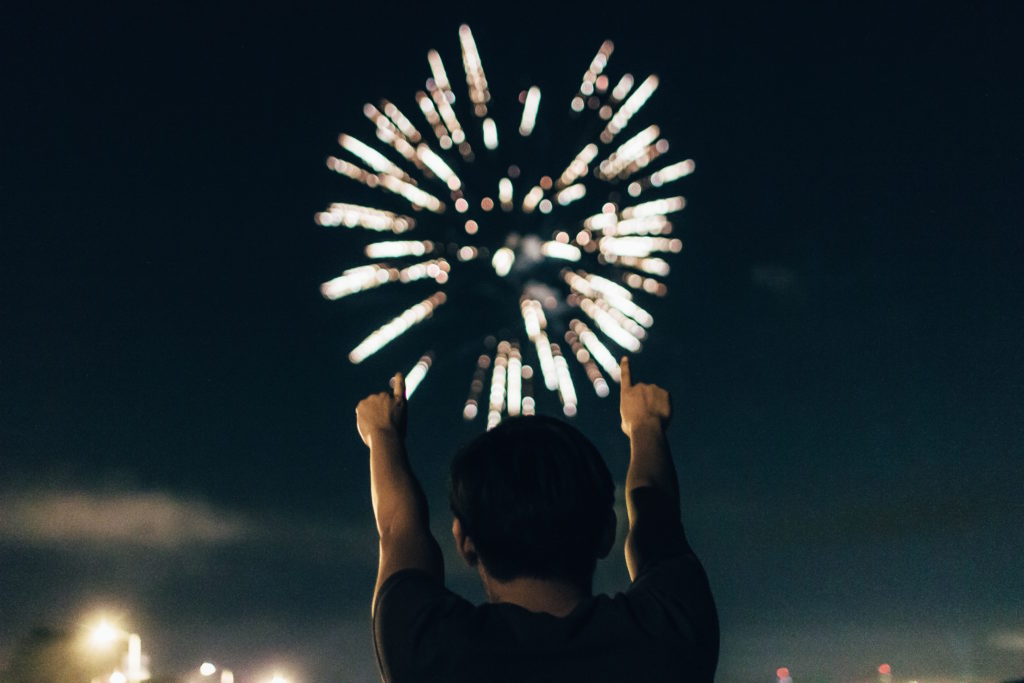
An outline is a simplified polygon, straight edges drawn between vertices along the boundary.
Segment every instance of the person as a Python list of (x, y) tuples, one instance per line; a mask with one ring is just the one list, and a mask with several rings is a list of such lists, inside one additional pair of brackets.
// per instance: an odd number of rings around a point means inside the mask
[(578, 430), (559, 420), (539, 416), (509, 418), (462, 449), (452, 461), (449, 487), (453, 518), (452, 531), (458, 553), (479, 575), (489, 602), (477, 606), (445, 588), (441, 548), (430, 532), (426, 497), (411, 469), (405, 447), (406, 417), (405, 385), (401, 374), (395, 377), (393, 392), (369, 395), (357, 406), (357, 429), (370, 454), (371, 498), (380, 540), (379, 566), (371, 612), (376, 655), (382, 680), (394, 683), (405, 681), (713, 681), (718, 656), (719, 634), (716, 609), (705, 572), (687, 541), (681, 521), (678, 482), (665, 431), (671, 415), (670, 393), (655, 384), (632, 383), (628, 358), (621, 360), (620, 424), (630, 443), (630, 462), (624, 487), (629, 528), (624, 552), (631, 585), (614, 596), (591, 594), (596, 561), (611, 551), (616, 527), (612, 478), (597, 449)]

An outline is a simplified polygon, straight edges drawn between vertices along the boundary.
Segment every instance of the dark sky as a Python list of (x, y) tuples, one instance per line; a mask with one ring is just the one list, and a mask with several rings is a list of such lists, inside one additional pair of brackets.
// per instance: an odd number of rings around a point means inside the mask
[[(337, 3), (327, 8), (153, 8), (145, 4), (115, 9), (49, 7), (3, 16), (0, 189), (0, 671), (34, 625), (74, 629), (104, 608), (141, 634), (156, 673), (183, 674), (205, 659), (222, 662), (253, 682), (276, 666), (306, 681), (373, 680), (368, 614), (376, 559), (366, 459), (354, 427), (353, 406), (434, 343), (447, 348), (410, 404), (410, 454), (428, 492), (442, 546), (449, 544), (443, 481), (450, 452), (482, 427), (459, 419), (479, 339), (473, 311), (445, 309), (413, 335), (355, 368), (345, 355), (366, 333), (412, 301), (404, 290), (327, 303), (318, 284), (357, 262), (349, 235), (316, 226), (311, 217), (329, 203), (354, 197), (354, 184), (323, 167), (341, 131), (372, 139), (362, 103), (388, 97), (426, 131), (412, 96), (429, 74), (425, 51), (438, 48), (460, 94), (458, 25), (471, 23), (499, 113), (532, 83), (542, 87), (541, 116), (559, 117), (603, 38), (616, 41), (609, 73), (660, 74), (661, 87), (629, 129), (657, 122), (672, 143), (671, 160), (694, 157), (698, 172), (677, 184), (689, 205), (675, 222), (686, 249), (674, 258), (667, 299), (644, 299), (658, 322), (633, 371), (672, 390), (676, 413), (670, 432), (684, 496), (684, 522), (712, 581), (722, 620), (721, 681), (773, 681), (776, 667), (789, 666), (796, 680), (873, 680), (878, 663), (889, 662), (898, 680), (1000, 680), (1024, 676), (1024, 356), (1022, 59), (1015, 41), (1021, 13), (993, 6), (938, 10), (925, 3), (838, 10), (745, 5), (671, 10), (644, 3), (475, 9)], [(579, 373), (580, 426), (599, 445), (620, 482), (627, 462), (614, 400), (593, 398)], [(531, 162), (555, 172), (581, 144), (575, 130), (553, 127)], [(598, 587), (621, 589), (626, 573), (618, 551), (599, 568)], [(480, 592), (446, 547), (450, 584), (476, 599)]]

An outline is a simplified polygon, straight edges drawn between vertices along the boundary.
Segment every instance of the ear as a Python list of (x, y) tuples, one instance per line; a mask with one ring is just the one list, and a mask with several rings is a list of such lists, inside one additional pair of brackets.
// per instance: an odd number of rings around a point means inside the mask
[(610, 553), (615, 541), (617, 526), (617, 515), (612, 507), (608, 511), (605, 522), (605, 526), (602, 533), (597, 559), (603, 559)]
[(469, 567), (476, 567), (478, 559), (474, 544), (471, 538), (466, 535), (460, 521), (457, 517), (453, 519), (452, 532), (456, 547), (459, 554)]

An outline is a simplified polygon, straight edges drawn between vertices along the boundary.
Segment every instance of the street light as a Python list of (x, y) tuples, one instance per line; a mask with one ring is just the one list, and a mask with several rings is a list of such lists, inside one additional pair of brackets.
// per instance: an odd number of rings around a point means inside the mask
[(118, 629), (105, 620), (101, 620), (99, 624), (93, 628), (90, 634), (89, 640), (92, 645), (98, 649), (105, 649), (111, 645), (118, 637)]
[(127, 664), (127, 673), (116, 672), (111, 676), (110, 683), (137, 683), (149, 678), (148, 673), (142, 668), (142, 660), (141, 639), (139, 634), (127, 632), (105, 620), (101, 620), (92, 630), (89, 640), (92, 645), (99, 649), (107, 649), (115, 642), (119, 640), (126, 640), (128, 645)]
[[(202, 677), (209, 677), (218, 671), (217, 666), (210, 662), (203, 662), (199, 668), (199, 672)], [(220, 668), (220, 683), (234, 683), (234, 679), (233, 672), (228, 669)]]

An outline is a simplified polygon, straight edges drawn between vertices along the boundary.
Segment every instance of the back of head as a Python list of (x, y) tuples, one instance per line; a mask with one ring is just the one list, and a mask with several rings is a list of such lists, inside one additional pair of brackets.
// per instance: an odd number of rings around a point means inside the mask
[(589, 586), (598, 556), (603, 553), (615, 493), (609, 470), (594, 445), (574, 427), (548, 416), (510, 417), (460, 450), (452, 462), (449, 487), (451, 507), (490, 575), (502, 581), (522, 576), (565, 579)]

